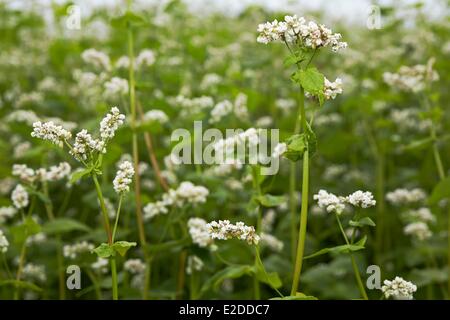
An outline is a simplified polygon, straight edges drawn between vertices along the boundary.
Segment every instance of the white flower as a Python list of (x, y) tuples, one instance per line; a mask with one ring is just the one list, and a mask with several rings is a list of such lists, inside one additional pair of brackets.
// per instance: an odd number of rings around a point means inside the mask
[(45, 173), (45, 180), (50, 181), (54, 181), (61, 180), (69, 176), (71, 172), (71, 166), (66, 162), (62, 162), (55, 166), (51, 166)]
[(222, 82), (222, 78), (220, 75), (213, 73), (209, 73), (211, 74), (206, 74), (203, 78), (200, 84), (200, 88), (203, 90), (213, 87), (221, 83)]
[(40, 244), (46, 241), (47, 239), (46, 234), (42, 232), (39, 232), (39, 233), (32, 235), (27, 238), (26, 243), (29, 247), (30, 246), (34, 244)]
[(116, 130), (123, 124), (125, 119), (125, 115), (121, 114), (118, 108), (117, 107), (113, 107), (110, 111), (102, 120), (100, 124), (100, 134), (103, 140), (106, 140), (114, 137)]
[(233, 105), (229, 100), (225, 100), (216, 104), (212, 110), (211, 113), (210, 123), (215, 123), (219, 122), (222, 118), (229, 114), (233, 111)]
[(186, 273), (190, 275), (194, 269), (196, 271), (200, 271), (203, 269), (204, 265), (203, 261), (197, 256), (196, 255), (192, 255), (187, 258), (187, 260)]
[(275, 147), (273, 153), (272, 152), (272, 157), (277, 158), (281, 156), (287, 151), (287, 147), (286, 143), (278, 143)]
[(436, 221), (436, 219), (429, 208), (423, 207), (421, 207), (420, 209), (407, 211), (406, 214), (407, 218), (418, 221), (425, 222), (430, 222), (432, 223)]
[(273, 225), (275, 221), (276, 217), (276, 211), (273, 209), (269, 209), (262, 218), (261, 225), (263, 231), (268, 232), (272, 231)]
[(113, 182), (114, 189), (117, 193), (121, 194), (127, 192), (129, 192), (129, 186), (132, 182), (132, 178), (135, 172), (132, 164), (128, 161), (124, 161), (119, 165), (119, 169)]
[(7, 207), (0, 207), (0, 224), (4, 223), (6, 220), (10, 219), (16, 215), (17, 213), (17, 209), (11, 206)]
[(421, 189), (417, 188), (410, 190), (402, 188), (400, 188), (386, 194), (386, 197), (387, 201), (394, 205), (406, 205), (419, 202), (424, 200), (425, 198), (426, 200), (426, 193)]
[(83, 52), (81, 56), (84, 62), (91, 64), (95, 67), (97, 68), (101, 68), (107, 71), (110, 70), (110, 61), (109, 56), (102, 52), (91, 48), (84, 51)]
[(405, 66), (400, 67), (397, 73), (384, 72), (383, 77), (384, 81), (389, 85), (397, 88), (403, 91), (418, 92), (424, 90), (427, 84), (438, 80), (439, 76), (437, 72), (432, 69), (435, 59), (433, 58), (428, 61), (427, 65), (416, 65), (411, 67)]
[(432, 236), (432, 232), (430, 230), (428, 226), (425, 222), (412, 222), (414, 223), (410, 223), (404, 227), (404, 232), (406, 235), (410, 235), (416, 238), (421, 241), (422, 241)]
[(92, 138), (91, 134), (85, 129), (84, 129), (77, 133), (75, 138), (75, 142), (72, 148), (69, 153), (74, 156), (78, 160), (85, 160), (90, 157), (92, 151), (96, 151), (102, 153), (106, 152), (105, 146), (105, 142), (97, 139)]
[(81, 241), (83, 242), (76, 243), (72, 245), (64, 245), (63, 249), (63, 253), (64, 257), (72, 259), (76, 259), (79, 255), (86, 253), (89, 253), (95, 249), (94, 245), (86, 241)]
[(109, 259), (97, 257), (97, 260), (91, 264), (91, 268), (95, 271), (99, 273), (104, 274), (108, 272)]
[(23, 268), (22, 271), (23, 277), (32, 280), (36, 280), (41, 282), (45, 282), (47, 278), (45, 272), (45, 267), (42, 265), (35, 265), (31, 263), (27, 263)]
[(162, 201), (158, 201), (154, 203), (148, 203), (143, 209), (144, 215), (144, 219), (146, 220), (150, 220), (156, 216), (160, 215), (161, 214), (167, 214), (168, 212), (167, 204)]
[(334, 212), (340, 215), (345, 208), (345, 199), (341, 197), (337, 197), (337, 196), (322, 189), (318, 193), (313, 196), (313, 199), (318, 201), (318, 206), (321, 208), (326, 208), (327, 212)]
[(235, 224), (231, 224), (229, 220), (219, 220), (218, 222), (214, 221), (207, 224), (208, 231), (212, 239), (225, 240), (231, 239), (233, 238), (241, 240), (247, 241), (248, 244), (253, 245), (251, 244), (257, 245), (260, 239), (261, 238), (257, 235), (253, 226), (247, 226), (242, 222), (238, 222)]
[(381, 289), (383, 293), (386, 298), (392, 297), (397, 300), (409, 300), (413, 299), (413, 294), (417, 291), (417, 287), (411, 282), (409, 282), (400, 277), (396, 276), (394, 280), (391, 281), (387, 280), (384, 281), (384, 284)]
[(190, 182), (186, 181), (181, 183), (176, 192), (177, 193), (177, 197), (187, 201), (189, 203), (195, 204), (196, 203), (202, 203), (206, 202), (206, 199), (209, 194), (209, 190), (206, 188), (202, 186), (197, 186)]
[(331, 99), (335, 99), (338, 94), (342, 94), (343, 90), (342, 85), (342, 79), (338, 78), (333, 82), (330, 82), (326, 77), (324, 80), (324, 93), (325, 97), (327, 100)]
[(136, 58), (136, 63), (137, 67), (150, 66), (154, 64), (156, 59), (155, 60), (155, 55), (153, 51), (149, 49), (143, 49)]
[(169, 119), (167, 115), (164, 111), (155, 109), (154, 109), (145, 113), (143, 117), (144, 121), (153, 121), (158, 122), (162, 124), (167, 123)]
[(20, 180), (21, 180), (28, 183), (32, 183), (36, 180), (36, 175), (35, 171), (24, 164), (13, 164), (12, 171), (12, 175), (14, 176), (18, 176)]
[(213, 240), (210, 236), (208, 230), (207, 223), (204, 219), (198, 218), (190, 218), (188, 221), (188, 225), (189, 233), (192, 239), (192, 242), (203, 248), (209, 246), (213, 244)]
[(12, 193), (11, 198), (15, 207), (18, 209), (24, 208), (28, 206), (29, 202), (29, 196), (27, 192), (24, 187), (20, 184), (18, 184), (15, 188)]
[(53, 121), (43, 123), (39, 121), (33, 123), (33, 130), (31, 134), (32, 137), (40, 138), (41, 139), (50, 141), (60, 147), (63, 147), (64, 141), (71, 138), (72, 134), (61, 126), (55, 125)]
[(359, 190), (346, 197), (346, 201), (354, 206), (363, 208), (367, 208), (373, 206), (375, 206), (376, 202), (373, 198), (372, 192), (366, 191), (368, 192), (364, 192)]
[(113, 77), (110, 81), (106, 82), (105, 81), (104, 88), (105, 86), (105, 91), (104, 93), (105, 97), (111, 97), (113, 98), (119, 95), (125, 95), (127, 94), (129, 89), (128, 80), (121, 78), (117, 77)]
[(128, 69), (130, 64), (130, 60), (128, 56), (122, 56), (116, 61), (115, 66), (116, 68), (121, 69)]
[(261, 244), (264, 245), (265, 245), (274, 251), (279, 252), (283, 251), (284, 243), (278, 239), (274, 236), (270, 234), (266, 233), (261, 233)]
[(132, 274), (141, 274), (145, 271), (146, 267), (146, 265), (139, 259), (128, 259), (124, 264), (124, 269)]
[(9, 243), (2, 230), (0, 228), (0, 252), (5, 253), (7, 252), (9, 245)]

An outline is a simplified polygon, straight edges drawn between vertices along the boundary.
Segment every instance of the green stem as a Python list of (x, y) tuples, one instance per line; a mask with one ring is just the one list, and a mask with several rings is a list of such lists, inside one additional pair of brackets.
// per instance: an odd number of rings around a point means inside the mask
[(110, 259), (111, 270), (112, 276), (112, 286), (113, 296), (113, 300), (118, 300), (118, 283), (117, 276), (116, 261), (114, 256), (113, 255)]
[(290, 183), (289, 197), (291, 228), (291, 257), (293, 264), (295, 261), (296, 250), (297, 236), (297, 204), (295, 192), (297, 183), (296, 178), (296, 162), (292, 162), (290, 165), (290, 179), (289, 183)]
[[(364, 300), (368, 300), (368, 297), (364, 287), (356, 261), (352, 253), (350, 251), (350, 254), (352, 266), (354, 273), (358, 286), (360, 293)], [(338, 214), (335, 214), (340, 230), (344, 238), (347, 245), (351, 245), (344, 230), (340, 220)]]
[[(261, 196), (262, 194), (261, 188), (259, 182), (259, 168), (256, 166), (252, 166), (253, 187), (256, 191), (258, 196)], [(254, 296), (255, 300), (260, 300), (261, 298), (259, 282), (257, 275), (255, 274), (253, 278), (254, 292)], [(261, 232), (261, 230), (262, 210), (260, 205), (258, 205), (257, 213), (256, 230), (257, 234)], [(257, 265), (258, 259), (257, 255), (256, 257), (255, 255), (255, 265)], [(258, 250), (258, 245), (256, 245), (256, 250)]]
[(97, 194), (100, 204), (104, 222), (104, 226), (107, 236), (108, 242), (111, 246), (112, 242), (112, 237), (109, 219), (107, 210), (105, 204), (104, 199), (98, 179), (96, 174), (92, 174), (92, 178), (94, 182)]
[[(303, 155), (302, 182), (302, 194), (300, 218), (300, 224), (298, 232), (297, 247), (293, 278), (291, 291), (291, 295), (296, 295), (299, 286), (299, 282), (302, 269), (306, 234), (308, 208), (309, 186), (309, 151), (307, 148)], [(304, 90), (301, 86), (300, 89), (299, 110), (301, 125), (303, 132), (306, 132), (307, 126), (306, 114), (304, 100)]]
[(120, 195), (118, 206), (116, 214), (116, 217), (114, 226), (112, 236), (112, 242), (114, 243), (115, 236), (117, 231), (118, 224), (120, 215), (122, 202), (123, 196), (124, 195)]

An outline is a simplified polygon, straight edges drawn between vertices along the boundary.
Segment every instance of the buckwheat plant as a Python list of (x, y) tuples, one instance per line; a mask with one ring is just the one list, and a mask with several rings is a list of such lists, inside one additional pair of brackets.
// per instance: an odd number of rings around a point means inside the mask
[(130, 162), (126, 161), (120, 164), (119, 169), (113, 182), (114, 189), (119, 196), (119, 201), (113, 230), (111, 230), (108, 212), (98, 178), (102, 173), (102, 165), (103, 155), (106, 153), (108, 144), (114, 136), (119, 127), (124, 124), (125, 115), (120, 113), (118, 107), (113, 107), (100, 122), (99, 131), (98, 135), (94, 136), (86, 130), (84, 128), (76, 134), (73, 142), (70, 141), (72, 134), (60, 126), (57, 126), (50, 122), (45, 123), (37, 122), (33, 124), (33, 132), (30, 134), (34, 137), (49, 141), (61, 148), (65, 146), (69, 149), (69, 153), (85, 168), (76, 171), (71, 175), (70, 183), (74, 183), (86, 176), (90, 176), (94, 184), (97, 195), (100, 205), (103, 218), (103, 224), (107, 238), (107, 243), (103, 243), (93, 250), (97, 254), (99, 258), (108, 258), (110, 262), (112, 281), (112, 285), (113, 299), (118, 299), (118, 291), (116, 261), (115, 257), (117, 252), (123, 256), (129, 248), (137, 244), (133, 242), (121, 241), (115, 242), (115, 235), (116, 235), (122, 201), (123, 197), (129, 190), (129, 186), (132, 181), (134, 170)]
[[(341, 41), (341, 34), (333, 32), (328, 28), (313, 21), (308, 21), (304, 18), (295, 16), (285, 16), (284, 21), (277, 21), (267, 22), (259, 25), (257, 41), (264, 44), (275, 42), (284, 43), (290, 54), (285, 60), (286, 67), (295, 66), (296, 70), (291, 77), (292, 81), (300, 88), (300, 99), (298, 109), (298, 118), (295, 125), (294, 134), (285, 142), (287, 147), (283, 155), (293, 161), (290, 170), (290, 195), (291, 229), (292, 257), (295, 258), (295, 262), (291, 292), (292, 297), (296, 295), (301, 274), (305, 243), (308, 212), (309, 188), (309, 172), (310, 168), (309, 159), (314, 154), (317, 142), (315, 134), (312, 129), (312, 119), (306, 119), (305, 95), (316, 99), (321, 107), (326, 100), (333, 99), (342, 92), (342, 81), (338, 78), (335, 82), (330, 81), (311, 64), (319, 52), (329, 46), (334, 53), (346, 47), (346, 43)], [(302, 196), (301, 202), (300, 225), (298, 232), (296, 237), (296, 224), (297, 226), (295, 191), (296, 186), (295, 163), (301, 159), (303, 163)], [(276, 150), (277, 155), (286, 148), (280, 145)]]
[[(304, 258), (310, 258), (330, 252), (349, 253), (355, 278), (361, 295), (363, 299), (367, 300), (368, 298), (353, 252), (358, 251), (363, 249), (367, 238), (366, 236), (362, 237), (360, 240), (356, 241), (357, 229), (361, 229), (367, 226), (374, 227), (375, 223), (368, 217), (361, 217), (360, 214), (361, 209), (365, 209), (370, 207), (375, 206), (376, 202), (373, 198), (372, 193), (368, 191), (364, 192), (359, 190), (345, 197), (335, 195), (324, 190), (319, 190), (319, 192), (312, 197), (316, 200), (319, 207), (326, 209), (327, 212), (335, 215), (340, 231), (345, 241), (344, 245), (339, 246), (332, 248), (326, 248)], [(346, 209), (346, 205), (351, 205), (355, 211), (353, 217), (349, 220), (350, 234), (348, 235), (343, 226), (340, 218)]]

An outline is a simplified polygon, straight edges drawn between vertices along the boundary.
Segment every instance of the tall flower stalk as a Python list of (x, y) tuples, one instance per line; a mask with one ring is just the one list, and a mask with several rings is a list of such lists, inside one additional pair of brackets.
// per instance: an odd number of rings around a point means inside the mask
[[(339, 79), (332, 83), (311, 64), (319, 49), (325, 47), (330, 47), (334, 52), (346, 47), (346, 43), (340, 41), (341, 37), (340, 33), (334, 33), (327, 27), (294, 15), (285, 17), (283, 21), (277, 21), (267, 22), (258, 26), (259, 35), (257, 41), (261, 43), (280, 42), (285, 44), (291, 54), (285, 60), (286, 66), (295, 65), (297, 70), (293, 73), (291, 78), (300, 88), (299, 115), (300, 119), (296, 120), (296, 128), (295, 132), (287, 141), (287, 151), (284, 156), (295, 162), (301, 159), (303, 163), (302, 170), (302, 198), (300, 216), (300, 225), (298, 230), (293, 277), (291, 292), (291, 296), (295, 296), (298, 290), (303, 263), (307, 225), (308, 212), (309, 184), (310, 158), (314, 153), (317, 141), (314, 133), (307, 119), (304, 99), (305, 95), (316, 98), (321, 106), (326, 100), (335, 98), (337, 94), (342, 93), (341, 80)], [(293, 213), (294, 208), (294, 192), (296, 183), (295, 174), (295, 166), (291, 165), (290, 199), (292, 223), (296, 225)], [(291, 240), (294, 244), (295, 231), (291, 230)], [(297, 122), (300, 121), (300, 127)]]

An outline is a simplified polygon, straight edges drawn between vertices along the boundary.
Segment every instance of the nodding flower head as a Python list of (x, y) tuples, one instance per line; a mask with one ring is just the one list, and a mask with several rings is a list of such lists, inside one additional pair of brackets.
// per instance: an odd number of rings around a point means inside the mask
[(129, 192), (130, 188), (129, 186), (132, 182), (132, 178), (135, 172), (131, 162), (127, 161), (124, 161), (119, 165), (119, 169), (113, 182), (114, 189), (117, 193), (122, 194), (128, 192)]

